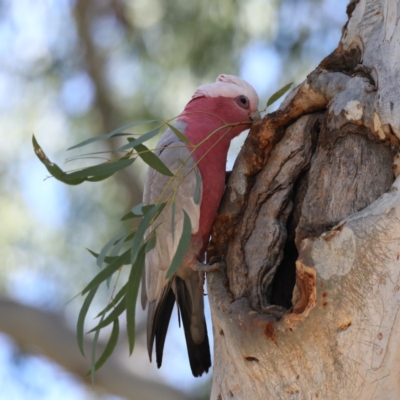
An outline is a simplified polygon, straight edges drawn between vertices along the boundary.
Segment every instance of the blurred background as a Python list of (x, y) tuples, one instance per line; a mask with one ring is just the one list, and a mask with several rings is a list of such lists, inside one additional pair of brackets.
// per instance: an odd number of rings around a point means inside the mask
[[(31, 144), (31, 135), (35, 135), (50, 159), (65, 169), (77, 168), (77, 164), (65, 164), (65, 159), (88, 151), (111, 150), (119, 143), (107, 142), (67, 152), (67, 148), (86, 138), (107, 132), (134, 121), (152, 118), (163, 119), (178, 115), (198, 85), (214, 81), (219, 73), (236, 74), (249, 81), (259, 93), (262, 109), (270, 95), (288, 82), (300, 83), (337, 45), (346, 16), (347, 0), (227, 0), (221, 1), (145, 0), (0, 0), (0, 302), (0, 400), (25, 399), (108, 399), (136, 398), (138, 388), (155, 392), (148, 398), (178, 398), (180, 392), (190, 399), (208, 399), (212, 373), (197, 379), (192, 377), (187, 358), (183, 332), (178, 328), (177, 318), (172, 317), (162, 368), (149, 363), (145, 349), (144, 313), (138, 311), (138, 338), (134, 354), (128, 358), (128, 347), (123, 332), (114, 355), (98, 374), (94, 386), (84, 376), (90, 363), (79, 354), (75, 338), (76, 320), (83, 298), (76, 295), (99, 269), (85, 247), (97, 251), (113, 236), (130, 225), (118, 221), (135, 204), (141, 202), (142, 185), (145, 168), (138, 163), (103, 182), (69, 186), (47, 177), (48, 173), (35, 156)], [(110, 293), (105, 290), (97, 296), (89, 313), (88, 324), (109, 299)], [(243, 140), (243, 134), (231, 148), (229, 162), (231, 167)], [(212, 341), (211, 322), (208, 312), (209, 333)], [(108, 335), (100, 337), (100, 347)], [(87, 336), (88, 349), (92, 338)], [(103, 160), (89, 160), (91, 164)]]

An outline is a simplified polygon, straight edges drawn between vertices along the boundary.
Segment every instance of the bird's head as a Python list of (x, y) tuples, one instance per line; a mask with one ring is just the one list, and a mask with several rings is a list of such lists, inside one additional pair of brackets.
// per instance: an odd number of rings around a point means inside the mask
[(251, 124), (255, 119), (259, 119), (258, 104), (259, 100), (256, 92), (252, 86), (244, 80), (238, 77), (231, 75), (221, 74), (214, 83), (202, 85), (198, 88), (185, 108), (179, 119), (187, 125), (185, 133), (193, 145), (202, 142), (207, 138), (206, 142), (203, 146), (203, 151), (217, 143), (219, 150), (226, 153), (231, 140), (245, 130), (250, 128)]
[(191, 102), (194, 107), (199, 106), (210, 109), (210, 113), (214, 113), (228, 123), (235, 123), (245, 121), (253, 121), (260, 118), (258, 108), (259, 98), (254, 88), (246, 81), (236, 76), (224, 74), (220, 74), (215, 83), (206, 84), (199, 87), (194, 94)]

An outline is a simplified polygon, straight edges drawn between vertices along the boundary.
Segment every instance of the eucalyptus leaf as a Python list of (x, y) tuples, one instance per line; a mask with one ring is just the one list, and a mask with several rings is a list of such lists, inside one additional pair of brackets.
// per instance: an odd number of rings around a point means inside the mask
[(133, 218), (141, 217), (149, 211), (154, 207), (154, 204), (146, 205), (143, 204), (145, 203), (141, 203), (136, 205), (131, 209), (131, 211), (124, 215), (121, 219), (121, 221), (124, 221)]
[(123, 158), (117, 160), (99, 164), (94, 166), (87, 167), (75, 172), (69, 173), (67, 175), (68, 179), (82, 179), (87, 180), (92, 179), (97, 177), (103, 179), (110, 176), (116, 172), (127, 167), (131, 165), (135, 160), (134, 158), (130, 159)]
[(83, 343), (84, 333), (84, 324), (87, 313), (91, 303), (96, 293), (97, 289), (97, 287), (95, 287), (89, 292), (84, 301), (80, 311), (79, 314), (77, 322), (77, 339), (79, 348), (82, 355), (85, 356), (84, 353)]
[(151, 151), (144, 145), (140, 144), (135, 146), (135, 149), (144, 162), (157, 171), (162, 174), (168, 176), (174, 176), (174, 175), (169, 169), (161, 160), (160, 158)]
[(141, 216), (137, 215), (134, 214), (130, 211), (121, 218), (120, 221), (125, 221), (129, 219), (140, 217)]
[(113, 256), (118, 256), (119, 252), (120, 252), (122, 247), (126, 242), (125, 243), (126, 238), (130, 235), (130, 233), (126, 233), (114, 246), (114, 247), (111, 251), (110, 256), (115, 257)]
[(144, 235), (146, 231), (153, 219), (159, 211), (160, 213), (165, 206), (165, 203), (159, 203), (149, 210), (144, 217), (140, 223), (135, 236), (132, 243), (131, 264), (134, 264), (141, 246), (144, 241)]
[[(97, 325), (88, 332), (89, 333), (99, 330), (112, 323), (125, 311), (126, 307), (126, 302), (124, 298), (122, 298), (122, 299), (115, 307), (110, 313), (107, 317), (106, 317)], [(100, 314), (103, 315), (105, 314)]]
[(189, 217), (185, 210), (183, 210), (184, 216), (183, 225), (183, 229), (181, 237), (179, 241), (178, 246), (166, 275), (166, 280), (172, 277), (180, 265), (189, 247), (191, 239), (191, 222)]
[(174, 132), (174, 133), (182, 142), (186, 143), (190, 143), (189, 139), (180, 131), (173, 125), (168, 123), (165, 124)]
[(202, 179), (199, 171), (196, 171), (196, 185), (193, 198), (195, 204), (199, 205), (201, 200), (201, 199)]
[(134, 349), (135, 339), (135, 318), (136, 304), (139, 288), (141, 281), (145, 260), (145, 247), (143, 244), (139, 250), (138, 255), (135, 261), (132, 266), (130, 274), (127, 285), (126, 296), (126, 309), (127, 331), (128, 338), (129, 344), (129, 350), (131, 355)]
[(110, 174), (102, 175), (94, 177), (84, 179), (87, 181), (92, 182), (98, 182), (106, 179), (112, 176), (114, 174), (112, 173)]
[(45, 166), (48, 171), (53, 177), (62, 182), (68, 184), (72, 185), (76, 185), (82, 183), (85, 179), (70, 179), (66, 173), (56, 164), (52, 163), (47, 157), (38, 143), (34, 135), (33, 134), (32, 140), (35, 153), (39, 159)]
[(136, 205), (131, 209), (131, 212), (136, 215), (141, 216), (143, 215), (142, 208), (144, 205), (144, 203), (140, 203)]
[(156, 236), (154, 235), (147, 241), (145, 251), (146, 253), (150, 251), (155, 248), (157, 239), (156, 240)]
[(129, 150), (135, 147), (140, 144), (144, 143), (146, 141), (151, 139), (157, 135), (160, 131), (160, 127), (157, 127), (157, 128), (147, 133), (142, 135), (136, 139), (128, 138), (128, 143), (122, 146), (116, 150), (117, 152)]
[(35, 136), (33, 136), (32, 140), (35, 153), (39, 159), (45, 166), (49, 173), (58, 180), (64, 183), (72, 185), (77, 185), (85, 181), (96, 182), (106, 179), (118, 171), (129, 166), (134, 162), (134, 158), (130, 159), (125, 156), (117, 160), (107, 162), (85, 168), (74, 172), (68, 173), (62, 170), (58, 165), (53, 163), (49, 160), (36, 140)]
[(100, 135), (90, 138), (87, 139), (67, 149), (68, 150), (70, 150), (78, 148), (97, 141), (102, 140), (108, 139), (115, 136), (120, 136), (123, 130), (128, 129), (132, 127), (149, 123), (156, 122), (158, 121), (156, 120), (149, 120), (145, 121), (140, 121), (126, 125), (115, 130), (107, 134)]
[(126, 288), (127, 284), (125, 284), (118, 292), (114, 297), (115, 298), (111, 299), (109, 303), (96, 317), (97, 318), (106, 313), (118, 304), (121, 299), (125, 296), (126, 292)]
[(128, 242), (132, 240), (136, 234), (136, 230), (129, 235), (128, 236), (125, 240), (125, 243)]
[(147, 214), (149, 212), (155, 207), (155, 204), (150, 204), (148, 205), (143, 205), (142, 208), (142, 212), (143, 216)]
[(268, 99), (266, 108), (267, 107), (269, 107), (271, 105), (284, 95), (289, 89), (292, 86), (293, 82), (291, 82), (283, 87), (277, 91)]
[[(120, 220), (120, 221), (124, 221), (130, 219), (140, 217), (144, 215), (141, 212), (141, 208), (143, 204), (142, 202), (134, 207), (135, 208), (139, 206), (139, 208), (137, 208), (138, 212), (133, 212), (133, 209), (129, 212), (124, 215)], [(140, 209), (140, 213), (139, 211)]]
[(130, 258), (131, 249), (129, 249), (119, 256), (112, 262), (107, 266), (101, 270), (83, 290), (82, 293), (83, 295), (92, 289), (99, 286), (103, 282), (120, 268), (129, 262)]
[(87, 376), (94, 373), (96, 371), (102, 366), (111, 355), (113, 352), (117, 344), (119, 335), (119, 321), (117, 318), (114, 322), (113, 328), (110, 337), (104, 350), (102, 354), (99, 358), (95, 363), (93, 368), (86, 374)]
[(173, 201), (171, 207), (171, 224), (172, 234), (172, 238), (173, 244), (175, 241), (175, 221), (176, 205), (175, 201)]
[[(104, 262), (107, 264), (109, 264), (119, 257), (115, 257), (107, 256), (104, 258)], [(97, 259), (99, 257), (99, 253), (97, 253), (87, 248), (86, 250), (91, 254)]]
[(116, 245), (119, 241), (127, 235), (126, 231), (118, 234), (111, 239), (103, 246), (102, 250), (101, 250), (96, 262), (99, 267), (102, 267), (106, 256), (110, 250), (112, 246)]
[[(95, 381), (95, 374), (96, 368), (95, 370), (96, 360), (96, 351), (98, 339), (100, 331), (99, 330), (95, 332), (92, 343), (91, 354), (91, 366), (90, 370), (87, 374), (88, 376), (90, 372), (90, 374), (92, 383), (93, 385)], [(100, 323), (103, 320), (104, 316), (105, 315), (102, 315)]]

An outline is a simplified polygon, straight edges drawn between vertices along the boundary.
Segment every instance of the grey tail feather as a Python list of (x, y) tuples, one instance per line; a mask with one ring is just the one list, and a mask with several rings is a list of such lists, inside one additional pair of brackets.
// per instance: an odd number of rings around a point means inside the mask
[(147, 348), (150, 361), (151, 362), (152, 361), (152, 357), (153, 345), (155, 335), (154, 328), (154, 321), (155, 309), (156, 301), (148, 302), (147, 328)]
[(149, 304), (147, 324), (147, 347), (150, 361), (152, 361), (152, 355), (154, 340), (156, 341), (156, 356), (158, 369), (161, 367), (162, 361), (163, 349), (170, 319), (175, 302), (175, 297), (170, 284), (167, 284), (158, 303), (154, 301)]
[[(177, 301), (184, 328), (189, 360), (192, 372), (195, 377), (201, 376), (204, 372), (208, 372), (211, 365), (211, 359), (206, 324), (204, 320), (205, 340), (200, 344), (195, 344), (192, 338), (190, 330), (191, 318), (191, 302), (190, 297), (183, 280), (176, 276), (175, 278)], [(154, 339), (156, 343), (156, 357), (158, 369), (162, 366), (163, 349), (170, 319), (175, 302), (175, 296), (170, 283), (165, 289), (163, 295), (156, 306), (156, 301), (149, 303), (147, 327), (147, 344), (150, 361), (151, 362)]]
[(191, 320), (191, 301), (189, 293), (183, 280), (179, 277), (175, 277), (177, 300), (180, 311), (184, 329), (188, 353), (191, 368), (193, 376), (197, 377), (208, 371), (211, 366), (211, 359), (206, 323), (204, 319), (204, 331), (205, 333), (204, 340), (201, 344), (197, 344), (193, 341), (190, 330)]

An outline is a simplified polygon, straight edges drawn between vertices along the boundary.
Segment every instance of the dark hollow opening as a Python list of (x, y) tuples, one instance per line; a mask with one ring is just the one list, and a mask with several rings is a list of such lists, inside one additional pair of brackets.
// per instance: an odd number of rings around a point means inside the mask
[(294, 184), (292, 196), (293, 208), (287, 220), (286, 225), (287, 238), (283, 250), (284, 255), (282, 261), (277, 269), (268, 292), (268, 302), (273, 305), (282, 306), (289, 310), (292, 306), (292, 297), (296, 279), (296, 268), (295, 263), (299, 254), (295, 244), (296, 233), (296, 229), (300, 219), (303, 202), (308, 186), (309, 170), (304, 170), (299, 176)]
[[(288, 309), (292, 307), (292, 298), (293, 290), (295, 285), (296, 277), (295, 263), (298, 257), (298, 252), (294, 241), (295, 235), (291, 235), (288, 231), (288, 238), (284, 247), (284, 256), (282, 261), (278, 267), (270, 287), (268, 296), (270, 304), (284, 307)], [(292, 213), (289, 218), (287, 226), (291, 225)]]

